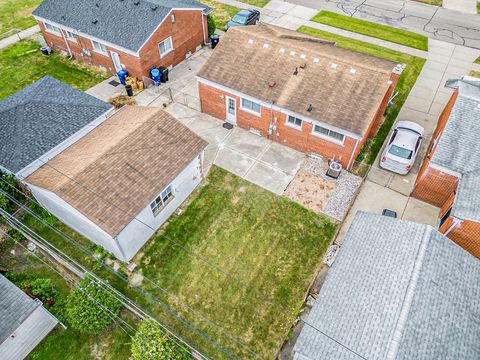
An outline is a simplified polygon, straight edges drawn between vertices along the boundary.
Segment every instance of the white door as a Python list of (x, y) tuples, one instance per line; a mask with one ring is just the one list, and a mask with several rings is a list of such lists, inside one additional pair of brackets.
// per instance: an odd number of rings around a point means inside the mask
[(122, 67), (119, 55), (116, 52), (110, 51), (111, 56), (115, 69), (116, 73), (117, 72), (122, 69)]
[(236, 124), (236, 100), (233, 98), (226, 96), (226, 121), (232, 123), (232, 124)]

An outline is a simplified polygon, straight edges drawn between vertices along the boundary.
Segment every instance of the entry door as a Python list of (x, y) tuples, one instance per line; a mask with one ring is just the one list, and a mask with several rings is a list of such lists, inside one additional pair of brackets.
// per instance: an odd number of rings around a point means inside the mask
[(232, 123), (232, 124), (236, 124), (236, 100), (233, 98), (226, 96), (226, 121)]
[(118, 54), (116, 52), (110, 51), (111, 56), (116, 72), (117, 72), (122, 69), (120, 58)]

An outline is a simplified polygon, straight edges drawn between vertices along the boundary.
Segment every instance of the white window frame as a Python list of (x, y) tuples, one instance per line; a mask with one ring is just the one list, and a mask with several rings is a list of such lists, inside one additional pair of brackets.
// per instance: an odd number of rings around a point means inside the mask
[[(102, 43), (94, 40), (91, 40), (93, 51), (99, 54), (106, 56), (108, 56), (108, 50), (105, 44)], [(101, 47), (105, 48), (105, 50), (101, 49), (100, 50), (96, 48), (95, 44), (97, 44), (101, 45)]]
[[(286, 121), (286, 125), (292, 128), (299, 129), (300, 129), (301, 131), (304, 120), (295, 116), (287, 114)], [(290, 123), (289, 120), (291, 118), (297, 119), (301, 121), (301, 124), (299, 125)]]
[[(173, 41), (172, 36), (170, 36), (160, 42), (158, 45), (159, 53), (160, 53), (160, 57), (162, 58), (171, 52), (174, 51)], [(166, 51), (163, 54), (160, 46), (166, 42), (167, 40), (170, 44), (170, 48)]]
[(44, 22), (44, 26), (47, 32), (48, 32), (55, 35), (60, 36), (61, 36), (61, 29), (58, 27), (51, 24), (47, 22)]
[[(175, 198), (173, 189), (172, 184), (169, 184), (150, 204), (150, 208), (154, 217), (158, 216), (166, 206), (169, 203)], [(163, 194), (166, 193), (165, 195)]]
[[(240, 98), (240, 109), (243, 111), (250, 113), (259, 117), (261, 116), (261, 111), (262, 105), (258, 102), (256, 102), (246, 98)], [(243, 106), (243, 100), (248, 101), (259, 106), (259, 110), (257, 113), (255, 110), (247, 108)]]
[[(340, 145), (344, 145), (346, 135), (338, 131), (333, 130), (327, 127), (317, 124), (313, 123), (312, 132), (313, 135), (326, 140), (330, 142), (335, 143)], [(326, 134), (321, 133), (317, 131), (316, 130), (316, 126), (317, 127), (328, 130), (329, 132), (333, 132), (342, 135), (342, 140), (340, 140), (334, 137), (332, 137)]]
[(65, 30), (65, 35), (67, 39), (68, 40), (73, 42), (77, 42), (76, 35), (72, 32), (68, 30)]

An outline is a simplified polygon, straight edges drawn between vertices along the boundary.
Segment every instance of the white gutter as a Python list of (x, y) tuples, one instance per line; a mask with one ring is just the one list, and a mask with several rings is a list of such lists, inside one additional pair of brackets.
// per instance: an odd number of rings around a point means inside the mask
[(453, 219), (454, 219), (452, 224), (447, 230), (444, 234), (446, 236), (455, 228), (462, 223), (462, 220), (458, 219), (454, 217)]
[(440, 165), (433, 163), (430, 159), (429, 166), (437, 170), (450, 175), (460, 178), (462, 177), (462, 174), (453, 170), (447, 168)]

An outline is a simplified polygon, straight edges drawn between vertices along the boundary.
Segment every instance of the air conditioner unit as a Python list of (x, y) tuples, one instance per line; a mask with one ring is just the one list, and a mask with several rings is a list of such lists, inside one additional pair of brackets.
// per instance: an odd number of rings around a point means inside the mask
[(334, 161), (329, 161), (328, 168), (326, 174), (328, 176), (332, 178), (337, 179), (341, 173), (342, 167), (341, 163)]

